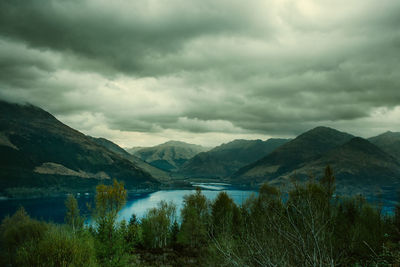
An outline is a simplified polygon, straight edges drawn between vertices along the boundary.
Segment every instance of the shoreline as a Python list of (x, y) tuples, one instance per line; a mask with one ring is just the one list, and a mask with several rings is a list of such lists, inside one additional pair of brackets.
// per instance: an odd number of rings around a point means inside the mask
[[(94, 197), (95, 193), (95, 190), (85, 190), (81, 191), (77, 190), (71, 190), (63, 189), (58, 191), (54, 191), (50, 189), (38, 188), (13, 188), (13, 192), (8, 192), (5, 194), (0, 195), (0, 201), (17, 200), (24, 200), (46, 198), (56, 198), (65, 197), (69, 194), (72, 194), (77, 197)], [(197, 187), (196, 185), (208, 184), (213, 185), (220, 185), (225, 186), (230, 189), (234, 188), (240, 190), (255, 190), (259, 189), (255, 187), (243, 186), (237, 185), (224, 182), (217, 182), (214, 180), (213, 182), (205, 181), (201, 181), (196, 179), (196, 181), (184, 180), (178, 181), (177, 183), (163, 184), (156, 188), (152, 187), (146, 188), (135, 188), (127, 189), (127, 195), (130, 196), (137, 194), (150, 194), (162, 190), (193, 190)], [(202, 190), (212, 190), (214, 189), (204, 188), (201, 185)]]

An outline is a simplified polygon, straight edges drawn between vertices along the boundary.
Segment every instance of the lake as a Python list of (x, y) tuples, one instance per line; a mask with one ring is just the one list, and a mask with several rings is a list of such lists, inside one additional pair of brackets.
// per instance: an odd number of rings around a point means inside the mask
[[(5, 200), (0, 200), (0, 216), (1, 220), (7, 215), (12, 215), (22, 205), (30, 216), (37, 219), (41, 219), (58, 223), (63, 223), (66, 211), (65, 206), (65, 202), (66, 196), (62, 197), (58, 197), (31, 199)], [(132, 214), (136, 214), (137, 217), (142, 218), (148, 209), (156, 207), (159, 202), (163, 200), (167, 201), (171, 201), (177, 205), (178, 216), (183, 205), (183, 196), (196, 192), (194, 190), (161, 190), (153, 193), (139, 194), (133, 196), (129, 196), (126, 204), (119, 214), (119, 219), (124, 219), (129, 220)], [(233, 187), (228, 184), (218, 183), (196, 183), (194, 185), (202, 188), (202, 193), (210, 200), (215, 199), (219, 192), (223, 191), (227, 192), (236, 204), (242, 204), (249, 196), (256, 192), (249, 190), (241, 190)], [(87, 207), (87, 203), (93, 204), (93, 195), (80, 194), (77, 198), (81, 213), (89, 217), (89, 211)]]

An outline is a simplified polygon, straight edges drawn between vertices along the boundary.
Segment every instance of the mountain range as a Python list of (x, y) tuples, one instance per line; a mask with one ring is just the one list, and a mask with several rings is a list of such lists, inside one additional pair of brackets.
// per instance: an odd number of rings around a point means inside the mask
[(310, 177), (321, 177), (326, 166), (330, 165), (334, 170), (337, 183), (337, 190), (342, 193), (351, 194), (359, 193), (368, 194), (379, 192), (385, 194), (390, 193), (395, 194), (400, 187), (400, 164), (398, 159), (392, 155), (384, 151), (384, 147), (380, 147), (365, 139), (358, 137), (326, 127), (318, 127), (300, 135), (277, 149), (263, 158), (238, 170), (232, 177), (233, 183), (250, 184), (268, 182), (274, 184), (285, 185), (289, 184), (291, 179), (304, 180)]
[(216, 147), (206, 152), (202, 152), (196, 155), (183, 164), (178, 172), (187, 177), (221, 178), (229, 176), (236, 172), (240, 168), (257, 160), (265, 156), (281, 145), (286, 143), (289, 139), (272, 139), (272, 138), (265, 141), (259, 140), (236, 140)]
[(362, 193), (367, 195), (378, 192), (394, 198), (400, 188), (400, 133), (387, 132), (377, 136), (365, 139), (327, 127), (317, 127), (299, 135), (294, 139), (236, 140), (211, 149), (200, 146), (177, 141), (171, 141), (153, 147), (141, 148), (135, 147), (130, 153), (109, 140), (85, 135), (62, 123), (49, 113), (35, 106), (15, 104), (0, 101), (0, 196), (45, 195), (74, 191), (93, 191), (95, 186), (100, 183), (108, 183), (114, 178), (124, 181), (129, 190), (144, 190), (155, 189), (161, 186), (202, 178), (211, 178), (217, 181), (228, 181), (238, 186), (249, 186), (256, 187), (264, 182), (284, 186), (291, 184), (295, 181), (304, 181), (310, 177), (322, 177), (324, 168), (329, 165), (333, 168), (337, 182), (337, 192), (348, 194)]
[(167, 171), (178, 171), (179, 169), (185, 162), (199, 153), (208, 150), (208, 148), (199, 145), (191, 144), (179, 141), (168, 141), (168, 142), (158, 145), (151, 147), (136, 149), (134, 148), (127, 151), (132, 151), (132, 154), (140, 158), (146, 162), (160, 169)]

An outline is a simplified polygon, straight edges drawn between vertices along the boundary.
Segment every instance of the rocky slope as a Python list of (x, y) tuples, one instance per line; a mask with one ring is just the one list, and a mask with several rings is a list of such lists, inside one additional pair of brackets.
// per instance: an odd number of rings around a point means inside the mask
[(130, 161), (96, 143), (92, 139), (62, 123), (49, 113), (35, 106), (14, 104), (0, 101), (0, 187), (1, 193), (16, 192), (22, 188), (29, 193), (29, 188), (40, 188), (40, 192), (58, 192), (76, 189), (83, 190), (91, 190), (100, 182), (108, 183), (112, 178), (123, 180), (129, 189), (156, 187), (160, 183), (149, 174)]

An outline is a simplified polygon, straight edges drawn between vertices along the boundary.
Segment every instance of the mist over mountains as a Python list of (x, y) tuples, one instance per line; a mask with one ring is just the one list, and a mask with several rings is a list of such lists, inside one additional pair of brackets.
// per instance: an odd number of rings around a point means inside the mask
[(310, 176), (319, 178), (327, 165), (332, 166), (336, 178), (338, 191), (345, 194), (363, 193), (367, 195), (380, 193), (393, 199), (400, 186), (400, 133), (387, 132), (377, 136), (365, 139), (327, 127), (316, 127), (292, 139), (273, 138), (266, 140), (234, 140), (211, 149), (197, 145), (176, 141), (170, 141), (153, 147), (135, 148), (129, 152), (108, 139), (87, 136), (62, 123), (49, 113), (35, 106), (14, 104), (0, 101), (0, 181), (3, 195), (10, 196), (67, 192), (72, 190), (91, 191), (99, 183), (107, 183), (114, 178), (124, 181), (130, 190), (146, 190), (179, 181), (189, 181), (193, 179), (210, 179), (232, 183), (237, 186), (256, 187), (265, 182), (285, 187), (294, 181), (305, 182)]

